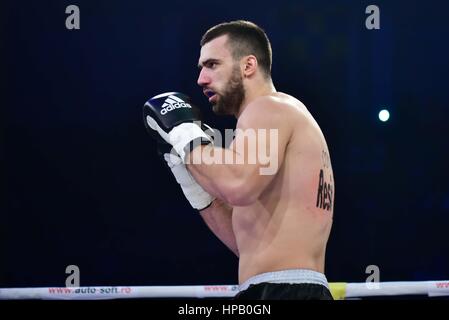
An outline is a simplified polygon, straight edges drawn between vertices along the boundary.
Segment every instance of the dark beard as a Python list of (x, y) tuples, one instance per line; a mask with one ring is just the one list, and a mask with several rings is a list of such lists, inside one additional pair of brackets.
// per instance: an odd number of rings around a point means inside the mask
[(243, 80), (238, 67), (234, 69), (230, 79), (223, 93), (224, 94), (219, 94), (219, 99), (217, 99), (217, 103), (213, 106), (213, 110), (216, 114), (221, 115), (236, 115), (238, 112), (245, 97), (245, 91), (243, 85)]

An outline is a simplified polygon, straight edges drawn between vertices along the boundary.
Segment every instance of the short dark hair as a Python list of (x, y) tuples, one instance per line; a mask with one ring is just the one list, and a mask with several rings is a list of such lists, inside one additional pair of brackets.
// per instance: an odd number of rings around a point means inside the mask
[(232, 55), (235, 60), (237, 60), (247, 55), (253, 55), (257, 58), (258, 64), (264, 72), (266, 76), (271, 76), (272, 54), (271, 44), (264, 30), (252, 22), (241, 20), (236, 20), (238, 21), (225, 22), (215, 26), (206, 31), (201, 40), (200, 45), (202, 46), (214, 39), (223, 35), (228, 35)]

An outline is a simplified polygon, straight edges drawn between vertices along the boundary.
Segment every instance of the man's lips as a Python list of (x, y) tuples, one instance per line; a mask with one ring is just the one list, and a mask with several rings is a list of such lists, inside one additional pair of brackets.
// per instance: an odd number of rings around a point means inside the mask
[(217, 99), (217, 94), (213, 94), (213, 95), (209, 97), (209, 102), (214, 102), (212, 101)]
[(205, 89), (207, 90), (203, 90), (203, 92), (206, 96), (207, 97), (209, 98), (209, 102), (211, 102), (214, 98), (215, 100), (216, 95), (217, 94), (213, 91), (209, 89)]

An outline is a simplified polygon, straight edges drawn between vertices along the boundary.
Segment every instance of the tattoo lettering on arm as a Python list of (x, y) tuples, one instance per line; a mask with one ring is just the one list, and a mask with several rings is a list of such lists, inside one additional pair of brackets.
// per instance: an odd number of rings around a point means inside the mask
[(317, 198), (316, 207), (329, 211), (333, 210), (332, 209), (332, 207), (333, 189), (332, 178), (330, 178), (330, 182), (329, 183), (324, 180), (324, 173), (323, 169), (321, 169), (319, 175), (319, 181), (317, 194)]
[(327, 169), (327, 168), (331, 168), (330, 158), (328, 152), (326, 150), (322, 150), (322, 155), (321, 153), (322, 159), (323, 167)]
[(319, 181), (318, 185), (316, 207), (317, 207), (331, 212), (333, 203), (332, 203), (334, 187), (333, 182), (332, 174), (329, 175), (329, 179), (325, 181), (324, 173), (325, 169), (331, 168), (330, 158), (326, 150), (322, 150), (322, 159), (323, 167), (319, 173)]

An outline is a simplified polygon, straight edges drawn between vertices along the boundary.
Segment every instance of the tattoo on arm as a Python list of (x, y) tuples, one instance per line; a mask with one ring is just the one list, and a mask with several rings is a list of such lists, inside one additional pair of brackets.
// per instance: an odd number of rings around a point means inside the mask
[(325, 180), (324, 173), (325, 169), (331, 169), (330, 157), (327, 151), (323, 149), (322, 154), (322, 158), (323, 168), (320, 169), (319, 176), (319, 181), (318, 185), (317, 196), (316, 207), (329, 211), (332, 211), (334, 186), (333, 183), (332, 173), (330, 173), (328, 180)]

